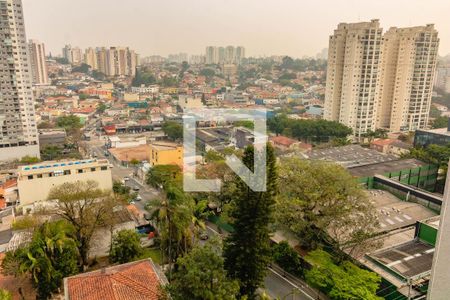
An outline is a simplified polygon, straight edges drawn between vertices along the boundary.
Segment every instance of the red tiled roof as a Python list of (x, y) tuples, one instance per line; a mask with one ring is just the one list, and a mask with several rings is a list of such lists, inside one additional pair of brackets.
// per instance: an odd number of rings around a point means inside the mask
[(15, 178), (13, 179), (11, 179), (7, 181), (1, 186), (3, 189), (7, 189), (11, 187), (17, 186), (17, 179)]
[(284, 136), (275, 136), (270, 138), (270, 140), (276, 144), (282, 145), (288, 147), (295, 143), (297, 143), (299, 142), (295, 140)]
[(384, 146), (389, 145), (395, 141), (391, 139), (378, 139), (371, 142), (372, 145)]
[(69, 300), (157, 300), (160, 283), (159, 279), (150, 260), (143, 260), (141, 261), (111, 267), (106, 269), (78, 275), (71, 277), (65, 279), (66, 283), (65, 287), (67, 288), (66, 294)]

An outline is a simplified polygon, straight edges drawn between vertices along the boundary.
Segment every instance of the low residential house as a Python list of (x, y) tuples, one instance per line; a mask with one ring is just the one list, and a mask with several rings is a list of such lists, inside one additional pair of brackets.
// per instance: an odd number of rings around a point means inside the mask
[(370, 145), (370, 148), (378, 151), (379, 152), (387, 154), (400, 155), (408, 153), (412, 147), (412, 145), (406, 143), (396, 139), (377, 139), (373, 141), (372, 141)]
[(6, 207), (15, 204), (18, 199), (18, 192), (17, 179), (11, 179), (0, 185), (0, 210), (6, 208)]
[(150, 259), (145, 259), (90, 272), (64, 278), (64, 300), (156, 300), (160, 299), (160, 287), (166, 285), (168, 282), (165, 276), (156, 264)]
[(270, 141), (274, 148), (284, 151), (293, 150), (308, 151), (312, 150), (312, 145), (284, 136), (279, 135), (281, 136), (274, 136), (269, 138), (269, 142)]

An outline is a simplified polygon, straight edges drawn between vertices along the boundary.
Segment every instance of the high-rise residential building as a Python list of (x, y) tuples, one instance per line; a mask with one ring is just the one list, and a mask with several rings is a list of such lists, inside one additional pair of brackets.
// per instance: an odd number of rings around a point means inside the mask
[(381, 66), (379, 71), (380, 85), (378, 105), (378, 119), (377, 126), (392, 131), (411, 131), (425, 128), (428, 124), (428, 120), (431, 104), (432, 92), (436, 67), (439, 43), (438, 34), (433, 25), (429, 25), (406, 28), (391, 28), (385, 33), (383, 42)]
[(437, 67), (435, 82), (435, 87), (440, 89), (444, 91), (446, 93), (450, 93), (450, 67), (439, 67), (438, 69)]
[(32, 156), (39, 157), (39, 150), (33, 94), (31, 89), (32, 85), (31, 65), (29, 59), (26, 37), (22, 4), (20, 0), (0, 0), (0, 93), (1, 97), (0, 106), (0, 160), (19, 159), (27, 155)]
[(238, 63), (238, 64), (242, 62), (242, 61), (245, 57), (245, 48), (241, 46), (237, 46), (239, 47), (236, 47), (235, 55), (236, 63)]
[(91, 66), (92, 69), (97, 70), (98, 68), (98, 64), (97, 53), (95, 49), (90, 47), (85, 50), (84, 57), (84, 63), (90, 66)]
[(341, 23), (330, 38), (329, 44), (327, 78), (326, 89), (324, 119), (338, 121), (352, 128), (355, 137), (359, 138), (369, 130), (374, 130), (376, 125), (377, 107), (377, 101), (378, 71), (381, 52), (382, 30), (377, 19), (370, 22), (352, 23)]
[(245, 48), (241, 47), (227, 46), (226, 48), (222, 47), (218, 47), (208, 46), (206, 47), (205, 62), (207, 64), (239, 64), (245, 56)]
[(97, 66), (97, 70), (102, 73), (105, 74), (107, 73), (107, 49), (104, 47), (100, 47), (102, 48), (96, 48)]
[(36, 40), (29, 40), (28, 47), (30, 59), (30, 63), (32, 71), (32, 75), (33, 83), (43, 85), (49, 84), (47, 67), (46, 63), (45, 52), (45, 48), (44, 44)]
[(70, 45), (65, 45), (65, 46), (62, 51), (63, 55), (63, 57), (67, 59), (69, 63), (73, 64), (74, 65), (78, 65), (82, 63), (83, 61), (83, 57), (81, 49), (78, 47), (73, 47)]
[(217, 63), (222, 64), (225, 62), (225, 48), (223, 47), (218, 47), (218, 52)]
[(236, 62), (236, 58), (235, 47), (233, 46), (227, 46), (225, 49), (225, 59), (224, 63), (229, 64), (237, 63)]
[(436, 68), (438, 47), (439, 43), (438, 34), (433, 25), (420, 26), (407, 28), (391, 28), (383, 35), (377, 19), (368, 22), (349, 24), (339, 24), (338, 28), (330, 38), (328, 60), (327, 80), (324, 119), (338, 121), (352, 128), (356, 138), (361, 138), (367, 131), (383, 128), (393, 132), (408, 131), (425, 128), (428, 124), (434, 78)]
[(217, 64), (218, 62), (218, 52), (217, 47), (209, 46), (207, 47), (206, 48), (206, 64)]
[(70, 63), (72, 63), (72, 48), (70, 44), (67, 45), (66, 44), (62, 50), (62, 54), (63, 58), (64, 58)]

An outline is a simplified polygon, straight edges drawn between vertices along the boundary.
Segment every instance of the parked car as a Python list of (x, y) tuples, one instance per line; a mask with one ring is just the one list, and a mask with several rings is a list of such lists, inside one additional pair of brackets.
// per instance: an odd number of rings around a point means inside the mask
[(137, 195), (135, 199), (135, 201), (141, 201), (142, 199), (143, 198), (139, 195)]

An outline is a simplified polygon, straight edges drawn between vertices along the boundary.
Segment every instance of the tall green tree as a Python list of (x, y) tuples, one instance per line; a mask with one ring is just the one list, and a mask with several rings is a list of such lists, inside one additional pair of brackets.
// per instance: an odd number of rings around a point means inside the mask
[(48, 199), (58, 199), (58, 208), (56, 213), (71, 224), (75, 229), (74, 236), (76, 240), (81, 259), (80, 264), (82, 267), (88, 264), (88, 253), (90, 246), (91, 238), (97, 228), (110, 226), (114, 219), (113, 208), (120, 204), (116, 198), (112, 196), (110, 191), (106, 191), (99, 188), (98, 182), (94, 181), (80, 181), (71, 183), (68, 182), (51, 189)]
[(146, 208), (151, 214), (151, 218), (156, 222), (161, 241), (160, 247), (163, 255), (169, 261), (169, 278), (171, 277), (172, 265), (180, 255), (186, 254), (192, 244), (192, 234), (191, 227), (193, 215), (192, 211), (194, 203), (192, 198), (184, 193), (180, 188), (169, 184), (164, 187), (165, 195), (160, 199), (156, 199), (150, 202)]
[[(266, 148), (266, 178), (267, 186), (265, 192), (254, 191), (239, 178), (235, 177), (237, 188), (234, 197), (234, 203), (232, 212), (230, 213), (233, 219), (233, 224), (234, 232), (227, 237), (224, 249), (225, 267), (230, 277), (239, 281), (240, 285), (240, 293), (243, 297), (245, 295), (252, 299), (255, 297), (255, 293), (257, 289), (262, 283), (266, 274), (268, 265), (271, 260), (271, 252), (269, 242), (269, 225), (272, 221), (273, 206), (278, 189), (276, 162), (273, 149), (269, 144)], [(245, 149), (243, 162), (252, 172), (254, 169), (254, 155), (260, 155), (251, 145)]]
[(336, 249), (348, 248), (353, 253), (358, 253), (365, 250), (372, 245), (369, 240), (379, 226), (375, 209), (356, 180), (342, 167), (336, 164), (320, 161), (309, 161), (296, 158), (287, 158), (280, 161), (280, 180), (285, 184), (277, 199), (276, 216), (278, 226), (289, 230), (297, 235), (305, 248), (315, 249), (321, 241), (334, 245)]
[(3, 263), (3, 269), (12, 271), (17, 276), (25, 274), (30, 274), (37, 289), (39, 299), (47, 299), (60, 288), (64, 277), (78, 273), (77, 259), (78, 260), (78, 252), (75, 239), (73, 238), (74, 232), (74, 228), (64, 220), (54, 222), (47, 222), (42, 225), (34, 232), (32, 240), (28, 246), (19, 249), (14, 252), (8, 252)]
[(195, 247), (184, 257), (180, 257), (177, 261), (177, 268), (173, 275), (173, 278), (168, 288), (173, 299), (178, 300), (190, 299), (195, 300), (231, 300), (238, 299), (239, 285), (237, 281), (228, 278), (224, 269), (224, 261), (221, 255), (221, 248), (219, 243), (210, 241), (203, 246), (199, 245)]
[(114, 235), (110, 253), (110, 262), (117, 262), (123, 264), (134, 260), (140, 257), (143, 253), (143, 249), (140, 243), (140, 239), (138, 234), (133, 230), (122, 230)]

